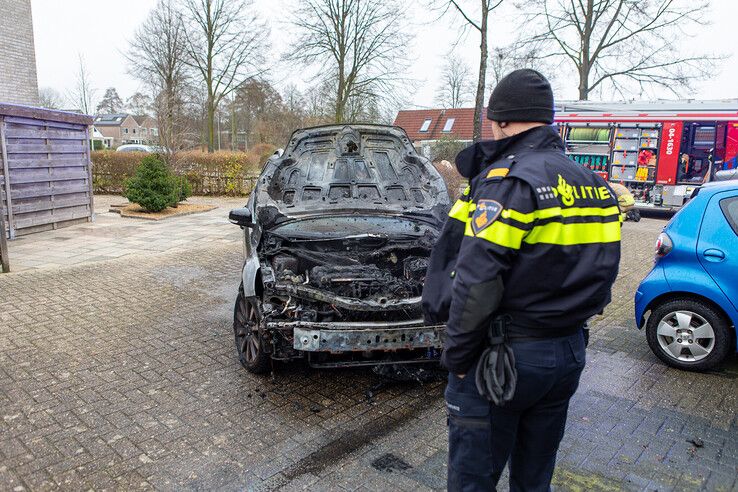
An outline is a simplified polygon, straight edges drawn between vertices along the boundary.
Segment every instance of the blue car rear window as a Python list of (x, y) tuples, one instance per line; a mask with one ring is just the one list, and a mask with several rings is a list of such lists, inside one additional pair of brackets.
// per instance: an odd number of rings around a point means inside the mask
[(730, 225), (736, 235), (738, 235), (738, 197), (731, 197), (720, 200), (720, 206), (723, 213)]

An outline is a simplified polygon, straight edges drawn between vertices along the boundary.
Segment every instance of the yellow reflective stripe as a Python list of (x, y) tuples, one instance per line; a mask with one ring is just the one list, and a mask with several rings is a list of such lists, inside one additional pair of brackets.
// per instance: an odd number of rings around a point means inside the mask
[(502, 210), (501, 217), (515, 220), (522, 223), (530, 223), (538, 219), (544, 219), (561, 216), (564, 217), (584, 217), (589, 216), (602, 217), (606, 217), (619, 214), (620, 212), (618, 206), (612, 206), (607, 208), (593, 207), (573, 207), (569, 208), (553, 207), (545, 209), (541, 209), (530, 213), (524, 213), (511, 209)]
[(462, 196), (467, 197), (470, 193), (470, 187), (468, 184), (464, 190), (463, 189)]
[(521, 243), (527, 231), (518, 228), (502, 222), (496, 221), (491, 224), (475, 235), (469, 221), (466, 225), (465, 234), (467, 236), (481, 238), (500, 246), (512, 249), (520, 249)]
[[(518, 222), (529, 224), (538, 218), (546, 218), (544, 217), (538, 217), (539, 213), (549, 210), (555, 210), (553, 209), (546, 209), (538, 210), (534, 212), (530, 213), (522, 213), (513, 209), (506, 209), (501, 212), (501, 217), (508, 219), (512, 219)], [(547, 217), (553, 217), (559, 214), (552, 214)]]
[(449, 212), (448, 216), (455, 219), (459, 220), (465, 223), (468, 221), (469, 209), (469, 202), (459, 199), (455, 203)]
[(523, 241), (528, 244), (538, 244), (542, 243), (566, 246), (571, 245), (616, 242), (621, 239), (621, 230), (619, 221), (602, 223), (574, 223), (566, 224), (558, 222), (554, 222), (539, 226), (534, 227), (527, 235)]
[(574, 207), (561, 209), (561, 215), (565, 217), (582, 216), (589, 216), (606, 217), (619, 214), (621, 210), (616, 206), (606, 207), (608, 208), (592, 207)]

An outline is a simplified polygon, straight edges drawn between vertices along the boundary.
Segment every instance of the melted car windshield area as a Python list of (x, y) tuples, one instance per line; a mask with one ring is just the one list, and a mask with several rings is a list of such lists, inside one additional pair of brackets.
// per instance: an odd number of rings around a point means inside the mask
[(413, 153), (398, 136), (389, 132), (369, 131), (362, 133), (350, 127), (323, 133), (317, 131), (298, 138), (292, 148), (277, 162), (268, 190), (270, 198), (289, 207), (313, 207), (334, 204), (347, 205), (353, 203), (372, 206), (399, 204), (409, 208), (426, 208), (433, 200), (434, 193), (426, 163)]

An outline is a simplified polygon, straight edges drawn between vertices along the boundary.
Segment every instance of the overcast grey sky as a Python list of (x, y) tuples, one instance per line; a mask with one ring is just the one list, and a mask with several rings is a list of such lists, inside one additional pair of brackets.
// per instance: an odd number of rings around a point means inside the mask
[[(74, 85), (79, 53), (83, 56), (99, 98), (106, 87), (115, 87), (124, 99), (140, 88), (140, 83), (126, 73), (126, 62), (121, 52), (125, 51), (137, 27), (155, 4), (155, 0), (32, 0), (39, 86), (53, 88), (64, 94)], [(408, 1), (409, 23), (417, 35), (408, 50), (410, 62), (406, 74), (414, 81), (408, 102), (409, 107), (433, 107), (437, 84), (437, 75), (444, 63), (444, 58), (458, 38), (458, 24), (450, 24), (448, 20), (436, 21), (436, 15), (423, 8), (424, 0)], [(675, 40), (675, 50), (686, 46), (733, 56), (720, 64), (720, 73), (705, 75), (705, 80), (696, 87), (694, 93), (684, 97), (704, 99), (738, 97), (738, 59), (737, 52), (738, 0), (712, 0), (712, 6), (704, 14), (713, 24), (700, 29), (694, 37)], [(290, 82), (304, 88), (308, 82), (302, 74), (294, 75), (278, 59), (289, 42), (288, 8), (300, 0), (255, 0), (254, 4), (271, 26), (271, 56), (274, 68), (271, 79), (278, 87)], [(490, 35), (491, 46), (506, 44), (514, 32), (512, 2), (508, 0), (507, 6), (492, 12)], [(471, 32), (456, 45), (456, 52), (474, 68), (478, 62), (478, 37)], [(576, 81), (557, 79), (555, 96), (560, 99), (576, 98)], [(665, 92), (659, 96), (671, 97)]]

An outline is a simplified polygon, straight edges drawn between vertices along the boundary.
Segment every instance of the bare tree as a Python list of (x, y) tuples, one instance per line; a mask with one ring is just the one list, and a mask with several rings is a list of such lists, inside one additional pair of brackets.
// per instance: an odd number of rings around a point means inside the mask
[(458, 108), (466, 104), (473, 93), (473, 87), (470, 79), (471, 71), (468, 65), (462, 60), (458, 56), (450, 55), (447, 60), (440, 78), (440, 84), (437, 90), (436, 98), (437, 102), (445, 108)]
[(149, 114), (154, 105), (151, 96), (140, 92), (136, 92), (127, 99), (125, 107), (127, 111), (135, 115), (144, 115)]
[(260, 141), (256, 134), (257, 127), (263, 126), (265, 120), (278, 119), (282, 109), (282, 100), (280, 94), (268, 81), (259, 79), (252, 79), (243, 84), (234, 92), (233, 117), (238, 119), (239, 127), (243, 129), (247, 139), (247, 146)]
[(534, 69), (546, 74), (548, 80), (553, 82), (556, 78), (556, 72), (547, 60), (542, 58), (533, 50), (531, 45), (520, 45), (513, 43), (512, 45), (493, 48), (490, 53), (489, 68), (489, 87), (492, 91), (502, 78), (511, 72), (519, 69), (528, 68)]
[(282, 90), (282, 98), (284, 105), (284, 114), (281, 120), (284, 125), (284, 136), (276, 136), (275, 144), (283, 145), (283, 142), (287, 140), (292, 131), (303, 126), (308, 122), (308, 118), (306, 106), (306, 98), (304, 93), (300, 92), (294, 84), (289, 84)]
[[(480, 56), (478, 77), (476, 90), (473, 137), (475, 142), (481, 138), (482, 122), (482, 112), (485, 102), (486, 77), (488, 57), (488, 41), (489, 14), (502, 4), (503, 0), (445, 0), (441, 2), (444, 14), (450, 11), (460, 16), (464, 23), (465, 29), (471, 28), (480, 34)], [(478, 4), (478, 8), (474, 8), (474, 4)], [(435, 0), (437, 5), (439, 0)]]
[(182, 137), (185, 131), (184, 126), (185, 85), (188, 81), (186, 59), (185, 29), (181, 14), (177, 11), (173, 0), (159, 0), (157, 5), (137, 31), (127, 54), (130, 72), (150, 85), (155, 96), (153, 107), (158, 121), (160, 142), (167, 151), (171, 161), (174, 156), (170, 154), (182, 146)]
[(497, 47), (491, 50), (489, 60), (489, 84), (490, 90), (494, 88), (504, 76), (513, 71), (522, 68), (532, 68), (518, 58), (515, 51), (509, 48), (503, 47)]
[(266, 70), (260, 67), (264, 60), (263, 52), (267, 44), (268, 34), (266, 26), (259, 21), (254, 10), (252, 0), (185, 0), (184, 4), (187, 24), (185, 34), (188, 57), (187, 62), (202, 79), (206, 87), (206, 113), (208, 150), (213, 152), (215, 142), (215, 117), (218, 104), (245, 81), (257, 76)]
[(61, 109), (64, 104), (64, 99), (62, 95), (56, 90), (50, 87), (43, 87), (39, 89), (39, 103), (41, 107), (51, 109)]
[(409, 37), (404, 31), (404, 17), (399, 4), (394, 0), (304, 0), (292, 19), (298, 34), (288, 58), (309, 67), (320, 66), (319, 85), (330, 84), (334, 89), (334, 121), (338, 123), (349, 120), (353, 116), (374, 106), (380, 101), (399, 97), (400, 67)]
[(601, 90), (608, 85), (616, 93), (625, 97), (634, 87), (642, 93), (653, 86), (664, 87), (676, 95), (698, 78), (703, 78), (716, 57), (690, 54), (674, 48), (674, 39), (687, 36), (684, 28), (690, 25), (705, 25), (704, 15), (709, 5), (709, 1), (691, 0), (541, 0), (524, 0), (520, 9), (530, 13), (523, 18), (523, 24), (532, 27), (532, 32), (521, 37), (517, 46), (524, 46), (540, 58), (554, 59), (561, 64), (570, 64), (577, 72), (579, 100), (587, 100), (593, 90)]
[(94, 107), (93, 100), (95, 96), (96, 90), (92, 87), (92, 83), (83, 58), (81, 54), (79, 56), (79, 65), (75, 85), (73, 89), (68, 92), (68, 98), (74, 106), (85, 114), (92, 114)]
[(335, 92), (333, 81), (326, 79), (307, 91), (306, 96), (305, 107), (308, 119), (311, 125), (329, 124), (335, 121), (335, 106), (334, 102)]

